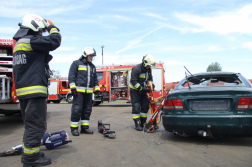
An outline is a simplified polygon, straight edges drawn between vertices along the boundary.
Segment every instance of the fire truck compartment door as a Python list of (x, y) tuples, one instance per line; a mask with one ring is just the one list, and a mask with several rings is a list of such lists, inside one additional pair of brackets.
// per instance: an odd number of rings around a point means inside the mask
[(131, 72), (133, 70), (129, 69), (131, 70), (128, 70), (127, 80), (127, 84), (129, 87), (130, 84)]
[(163, 83), (162, 74), (162, 69), (160, 68), (153, 68), (152, 70), (153, 82), (155, 85), (155, 91), (162, 91), (162, 81)]
[(57, 95), (57, 91), (58, 85), (57, 86), (58, 82), (53, 82), (51, 81), (49, 88), (48, 86), (48, 91), (49, 95)]

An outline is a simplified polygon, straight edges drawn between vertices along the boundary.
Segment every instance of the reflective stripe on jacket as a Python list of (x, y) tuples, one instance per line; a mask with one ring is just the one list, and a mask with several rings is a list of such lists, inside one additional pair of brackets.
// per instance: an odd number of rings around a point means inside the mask
[(39, 33), (32, 32), (29, 30), (27, 34), (22, 34), (23, 30), (20, 28), (16, 34), (13, 38), (17, 41), (13, 53), (13, 69), (14, 79), (17, 96), (18, 100), (36, 97), (48, 97), (47, 92), (48, 80), (46, 76), (45, 68), (48, 64), (52, 57), (49, 53), (49, 51), (52, 51), (59, 47), (61, 43), (61, 36), (58, 30), (55, 26), (49, 26), (48, 29), (51, 35), (45, 36), (40, 36)]
[(144, 68), (142, 63), (140, 64), (139, 64), (132, 68), (131, 77), (129, 87), (132, 89), (140, 91), (142, 90), (142, 87), (145, 87), (146, 81), (152, 81), (152, 75), (151, 68), (149, 69)]
[(100, 91), (100, 89), (97, 78), (96, 72), (96, 68), (92, 62), (87, 62), (84, 60), (83, 59), (82, 55), (79, 59), (73, 62), (69, 70), (68, 81), (69, 81), (69, 85), (71, 89), (76, 88), (77, 92), (86, 93), (93, 93), (93, 86), (95, 89), (95, 91)]

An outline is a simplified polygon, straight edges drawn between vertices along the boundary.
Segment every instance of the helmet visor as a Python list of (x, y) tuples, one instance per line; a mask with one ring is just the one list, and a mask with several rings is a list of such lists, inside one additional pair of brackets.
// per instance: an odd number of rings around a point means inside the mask
[(92, 54), (87, 55), (89, 56), (93, 56), (93, 57), (97, 55), (94, 53)]
[(156, 68), (156, 63), (151, 63), (153, 64), (149, 64), (152, 68)]

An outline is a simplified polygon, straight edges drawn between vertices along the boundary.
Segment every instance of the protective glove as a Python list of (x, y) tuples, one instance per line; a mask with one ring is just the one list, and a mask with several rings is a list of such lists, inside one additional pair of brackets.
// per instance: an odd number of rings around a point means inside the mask
[(54, 25), (51, 21), (47, 19), (43, 19), (42, 21), (44, 24), (47, 29), (50, 25)]
[(100, 92), (101, 91), (96, 91), (94, 92), (95, 96), (99, 96)]
[(74, 95), (72, 96), (77, 96), (77, 93), (76, 88), (72, 88), (71, 91), (71, 93)]
[(153, 84), (152, 83), (153, 91), (155, 90), (155, 85)]
[(143, 86), (142, 91), (145, 92), (149, 93), (150, 91), (150, 89), (147, 89), (145, 86), (144, 88)]

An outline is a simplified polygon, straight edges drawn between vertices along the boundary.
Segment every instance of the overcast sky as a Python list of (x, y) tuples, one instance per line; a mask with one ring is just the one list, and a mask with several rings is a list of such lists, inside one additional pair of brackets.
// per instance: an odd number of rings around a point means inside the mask
[(60, 47), (51, 53), (54, 57), (50, 63), (51, 69), (60, 71), (61, 76), (67, 77), (70, 66), (72, 62), (80, 57), (84, 48), (88, 46), (94, 47), (97, 53), (93, 63), (97, 66), (102, 65), (101, 46), (104, 45), (104, 54), (103, 59), (104, 65), (119, 64), (133, 64), (140, 63), (144, 55), (148, 54), (152, 54), (157, 61), (163, 62), (166, 69), (165, 78), (166, 82), (173, 82), (181, 80), (185, 75), (185, 70), (183, 66), (187, 67), (191, 73), (205, 72), (210, 63), (217, 61), (222, 66), (222, 71), (239, 72), (247, 78), (252, 79), (252, 0), (199, 0), (140, 0), (80, 0), (76, 1), (64, 0), (55, 0), (48, 2), (38, 0), (34, 1), (30, 0), (9, 0), (7, 1), (2, 1), (0, 7), (0, 39), (11, 39), (19, 28), (18, 24), (22, 19), (25, 14), (37, 14), (44, 18), (49, 19), (59, 28), (62, 36), (62, 42)]

